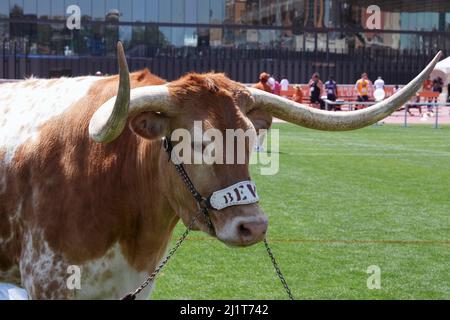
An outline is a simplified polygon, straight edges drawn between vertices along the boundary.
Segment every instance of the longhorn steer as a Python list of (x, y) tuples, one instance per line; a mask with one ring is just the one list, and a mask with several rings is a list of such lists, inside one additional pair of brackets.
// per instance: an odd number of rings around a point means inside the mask
[[(394, 96), (367, 109), (350, 112), (330, 112), (313, 109), (232, 81), (222, 74), (189, 74), (169, 84), (145, 70), (129, 74), (121, 43), (118, 43), (119, 75), (102, 78), (95, 77), (64, 78), (48, 80), (30, 79), (0, 86), (0, 281), (24, 287), (30, 297), (36, 299), (71, 298), (118, 298), (140, 283), (155, 267), (164, 254), (173, 230), (180, 218), (187, 225), (197, 210), (195, 202), (162, 149), (161, 138), (167, 136), (177, 128), (192, 129), (194, 120), (201, 120), (205, 128), (252, 130), (271, 127), (272, 115), (301, 126), (323, 130), (351, 130), (369, 125), (387, 116), (408, 100), (420, 87), (440, 57), (440, 52), (420, 75)], [(195, 227), (232, 246), (249, 246), (263, 239), (267, 226), (267, 219), (256, 202), (211, 211), (212, 229), (208, 229), (204, 220), (199, 220)], [(243, 180), (250, 180), (248, 162), (244, 164), (186, 165), (186, 169), (200, 193), (207, 195)], [(81, 267), (81, 290), (70, 290), (66, 284), (70, 265)]]

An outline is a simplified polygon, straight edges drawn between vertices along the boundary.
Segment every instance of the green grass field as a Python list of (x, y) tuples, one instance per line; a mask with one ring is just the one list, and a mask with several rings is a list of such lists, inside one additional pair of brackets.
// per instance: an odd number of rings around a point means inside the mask
[[(413, 126), (406, 129), (395, 125), (366, 128), (358, 131), (338, 133), (314, 131), (285, 124), (277, 124), (273, 127), (280, 130), (280, 171), (275, 176), (260, 176), (258, 164), (252, 167), (253, 177), (257, 184), (262, 207), (269, 216), (269, 241), (296, 299), (450, 299), (450, 125), (436, 130), (428, 126)], [(246, 248), (231, 248), (201, 233), (193, 232), (158, 278), (152, 299), (287, 299), (262, 243)], [(367, 285), (367, 269), (372, 264), (381, 268), (381, 289), (368, 290)], [(173, 237), (177, 238), (185, 228), (180, 223)]]

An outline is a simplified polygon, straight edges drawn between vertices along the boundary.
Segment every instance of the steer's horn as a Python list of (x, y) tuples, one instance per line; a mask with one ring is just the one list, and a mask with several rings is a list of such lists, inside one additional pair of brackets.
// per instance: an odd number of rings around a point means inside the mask
[(120, 41), (117, 46), (119, 71), (119, 85), (117, 95), (104, 103), (93, 115), (89, 124), (89, 135), (95, 141), (104, 143), (112, 141), (118, 137), (122, 132), (130, 115), (146, 111), (157, 111), (162, 112), (171, 110), (170, 97), (166, 85), (146, 86), (130, 90), (130, 79), (128, 67), (123, 47)]
[(358, 129), (372, 124), (386, 117), (396, 110), (410, 99), (420, 88), (444, 53), (439, 51), (432, 61), (428, 64), (422, 72), (402, 89), (387, 99), (372, 106), (361, 110), (345, 112), (334, 112), (315, 109), (302, 104), (297, 103), (282, 97), (277, 96), (255, 88), (248, 88), (255, 100), (254, 107), (264, 109), (275, 117), (301, 126), (313, 129), (332, 131), (342, 131)]

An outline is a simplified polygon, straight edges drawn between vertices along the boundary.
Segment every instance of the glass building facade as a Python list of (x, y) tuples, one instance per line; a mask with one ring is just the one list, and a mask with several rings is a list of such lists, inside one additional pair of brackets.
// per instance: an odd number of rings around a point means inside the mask
[[(450, 46), (450, 0), (409, 1), (405, 0), (359, 1), (351, 0), (157, 0), (0, 0), (0, 40), (5, 39), (26, 43), (30, 54), (45, 55), (114, 55), (116, 40), (123, 40), (129, 55), (145, 55), (145, 48), (196, 47), (227, 47), (247, 49), (285, 49), (295, 51), (344, 51), (362, 47), (383, 48), (390, 50), (448, 50)], [(81, 29), (70, 30), (66, 27), (67, 9), (71, 5), (77, 5), (81, 10)], [(367, 20), (370, 15), (365, 9), (375, 2), (381, 10), (381, 29), (374, 30), (367, 28)]]

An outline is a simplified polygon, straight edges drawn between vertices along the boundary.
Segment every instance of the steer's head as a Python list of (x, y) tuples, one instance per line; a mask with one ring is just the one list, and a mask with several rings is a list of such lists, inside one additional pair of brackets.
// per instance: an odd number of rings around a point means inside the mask
[[(253, 108), (254, 100), (246, 87), (231, 80), (222, 74), (207, 73), (209, 74), (189, 74), (167, 85), (167, 89), (172, 102), (181, 113), (168, 117), (168, 128), (160, 134), (170, 138), (173, 144), (172, 160), (182, 162), (195, 187), (201, 195), (207, 199), (202, 205), (207, 205), (213, 228), (208, 227), (204, 217), (200, 218), (201, 223), (197, 225), (202, 230), (216, 236), (228, 245), (250, 245), (263, 239), (267, 229), (268, 220), (257, 202), (257, 193), (251, 181), (249, 169), (249, 159), (256, 137), (257, 130), (270, 128), (272, 116), (266, 111)], [(182, 220), (187, 226), (198, 209), (185, 204), (193, 203), (193, 195), (188, 192), (186, 186), (182, 185), (176, 188), (179, 194), (172, 194), (171, 198), (176, 200)], [(183, 183), (180, 177), (177, 175), (170, 180), (178, 186)]]
[[(369, 108), (348, 112), (331, 112), (314, 109), (275, 95), (244, 86), (229, 79), (222, 74), (189, 74), (178, 80), (165, 85), (149, 86), (131, 89), (128, 69), (122, 46), (119, 42), (118, 47), (120, 78), (118, 94), (100, 107), (92, 117), (89, 128), (91, 138), (99, 142), (110, 142), (119, 136), (127, 123), (135, 134), (145, 139), (152, 140), (171, 139), (173, 148), (171, 161), (182, 162), (187, 173), (199, 193), (204, 197), (208, 197), (219, 191), (243, 181), (250, 181), (249, 166), (249, 156), (257, 130), (270, 128), (273, 116), (298, 125), (314, 129), (336, 131), (352, 130), (370, 125), (388, 116), (413, 96), (439, 60), (441, 53), (413, 80), (400, 91), (389, 98)], [(209, 211), (213, 227), (209, 228), (204, 218), (199, 219), (195, 227), (209, 233), (227, 244), (243, 246), (253, 244), (263, 239), (267, 229), (267, 218), (261, 210), (250, 184), (242, 184), (239, 188), (248, 190), (239, 195), (240, 191), (231, 190), (231, 197), (247, 197), (249, 201), (246, 201), (214, 204), (209, 203)], [(168, 171), (166, 182), (173, 186), (166, 196), (170, 199), (171, 205), (187, 226), (198, 211), (193, 197), (173, 167)], [(245, 139), (234, 138), (230, 140), (230, 131), (236, 134), (244, 133)], [(168, 156), (163, 154), (165, 162)], [(227, 197), (223, 192), (222, 198)]]

